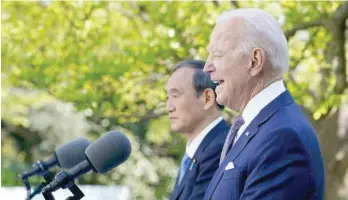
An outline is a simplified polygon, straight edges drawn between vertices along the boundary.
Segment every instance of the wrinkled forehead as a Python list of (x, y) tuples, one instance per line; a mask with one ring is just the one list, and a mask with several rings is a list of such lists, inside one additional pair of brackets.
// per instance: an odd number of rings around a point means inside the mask
[(213, 51), (223, 51), (233, 47), (237, 44), (238, 40), (240, 37), (240, 29), (242, 20), (238, 18), (234, 19), (221, 21), (217, 23), (212, 32), (208, 49), (210, 52)]

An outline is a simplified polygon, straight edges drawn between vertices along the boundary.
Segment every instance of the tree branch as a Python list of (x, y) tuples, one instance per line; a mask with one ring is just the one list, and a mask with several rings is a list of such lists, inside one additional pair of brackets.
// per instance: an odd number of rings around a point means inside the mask
[(144, 121), (146, 120), (158, 118), (162, 116), (167, 115), (167, 113), (165, 112), (156, 113), (152, 112), (150, 112), (145, 115), (140, 117), (140, 121)]
[(218, 8), (220, 5), (218, 1), (217, 0), (213, 0), (212, 2), (214, 5), (214, 6)]
[(138, 10), (138, 14), (143, 21), (144, 22), (149, 22), (150, 19), (148, 14), (146, 12), (146, 7), (145, 5), (140, 3), (138, 5), (137, 2), (133, 1), (129, 3), (131, 4), (130, 5), (134, 8)]
[[(310, 46), (314, 44), (314, 40), (309, 40), (305, 45), (303, 49), (301, 51), (302, 53), (299, 59), (295, 60), (294, 64), (291, 67), (290, 65), (290, 69), (295, 70), (300, 63), (304, 60), (305, 56), (305, 52)], [(303, 88), (298, 84), (293, 75), (290, 70), (288, 74), (290, 80), (293, 84), (298, 90), (303, 90)], [(308, 88), (306, 88), (305, 90), (315, 101), (316, 97), (315, 93)], [(313, 35), (314, 38), (318, 33), (318, 30), (316, 30)]]
[(315, 101), (316, 97), (315, 93), (308, 88), (304, 89), (297, 83), (292, 73), (290, 72), (288, 73), (289, 79), (297, 89), (298, 90), (305, 90)]
[(322, 26), (324, 21), (325, 20), (319, 19), (311, 21), (308, 22), (305, 22), (296, 26), (293, 28), (284, 32), (285, 35), (287, 40), (289, 40), (289, 38), (293, 36), (297, 31), (310, 28), (320, 26)]
[[(298, 68), (297, 67), (303, 60), (305, 56), (305, 52), (310, 46), (314, 44), (314, 40), (312, 39), (310, 39), (305, 45), (301, 51), (302, 53), (299, 59), (295, 60), (294, 65), (289, 67), (291, 68), (290, 69), (294, 70), (294, 69)], [(313, 33), (313, 37), (312, 38), (317, 36), (318, 32), (318, 30), (317, 30)]]
[(230, 1), (231, 5), (234, 6), (235, 10), (236, 9), (240, 8), (240, 6), (238, 2), (236, 1), (232, 1), (234, 0)]
[(109, 117), (105, 118), (99, 117), (99, 119), (97, 120), (94, 118), (93, 117), (93, 121), (97, 121), (102, 119), (108, 119), (110, 123), (110, 124), (115, 125), (121, 125), (121, 123), (119, 121), (120, 118), (125, 118), (126, 122), (130, 121), (130, 118), (134, 118), (134, 117), (138, 119), (137, 122), (138, 123), (153, 119), (155, 119), (161, 117), (168, 114), (164, 110), (164, 112), (155, 113), (153, 110), (149, 110), (146, 114), (142, 115), (141, 115), (137, 113), (127, 114), (118, 114), (117, 117)]
[(346, 52), (345, 45), (345, 33), (346, 25), (345, 23), (348, 16), (348, 2), (345, 2), (335, 11), (332, 18), (328, 20), (324, 21), (324, 27), (330, 32), (332, 36), (332, 40), (328, 46), (327, 44), (325, 57), (328, 63), (332, 64), (332, 71), (336, 78), (336, 82), (334, 88), (330, 93), (342, 94), (347, 87), (348, 83), (347, 82), (346, 65), (345, 50)]
[[(330, 32), (332, 36), (332, 40), (328, 46), (327, 44), (326, 51), (327, 52), (325, 55), (327, 62), (331, 64), (332, 68), (332, 73), (336, 76), (336, 81), (333, 89), (327, 91), (328, 86), (324, 87), (321, 93), (324, 93), (323, 98), (321, 98), (321, 102), (330, 96), (330, 95), (334, 94), (342, 94), (346, 89), (348, 84), (347, 79), (345, 51), (346, 51), (345, 46), (345, 38), (346, 20), (348, 16), (348, 2), (344, 2), (334, 13), (332, 18), (324, 21), (324, 27)], [(328, 105), (328, 110), (325, 115), (320, 118), (323, 118), (330, 114), (331, 112), (337, 105)], [(326, 75), (325, 71), (323, 71)]]
[(345, 22), (348, 17), (348, 1), (345, 1), (335, 12), (333, 16), (333, 20), (340, 24)]

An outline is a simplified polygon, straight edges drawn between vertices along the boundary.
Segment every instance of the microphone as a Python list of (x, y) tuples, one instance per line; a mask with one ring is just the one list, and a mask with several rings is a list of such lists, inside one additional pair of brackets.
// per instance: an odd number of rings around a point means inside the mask
[(93, 143), (87, 147), (85, 151), (85, 155), (86, 159), (78, 164), (74, 167), (68, 170), (62, 170), (56, 174), (55, 179), (42, 190), (42, 193), (45, 199), (52, 198), (50, 193), (59, 189), (60, 188), (70, 188), (73, 184), (74, 179), (92, 170), (96, 173), (105, 173), (121, 164), (127, 160), (131, 153), (131, 145), (129, 140), (123, 133), (115, 131), (110, 131), (98, 139)]
[(32, 176), (43, 172), (57, 165), (61, 168), (66, 169), (70, 168), (81, 162), (86, 159), (84, 153), (86, 149), (90, 144), (90, 143), (87, 139), (83, 138), (79, 138), (65, 144), (58, 146), (55, 151), (53, 156), (47, 160), (45, 161), (38, 161), (33, 165), (33, 169), (22, 174), (19, 176), (23, 179), (22, 180)]

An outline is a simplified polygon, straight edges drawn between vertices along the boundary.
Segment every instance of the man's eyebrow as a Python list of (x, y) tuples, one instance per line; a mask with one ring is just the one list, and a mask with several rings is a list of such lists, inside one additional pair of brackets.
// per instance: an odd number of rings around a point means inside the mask
[(214, 45), (210, 46), (208, 48), (209, 53), (210, 52), (221, 52), (222, 50), (218, 48)]
[(181, 92), (176, 88), (170, 88), (172, 89), (167, 90), (169, 89), (166, 89), (166, 92), (172, 92), (173, 94), (173, 92), (177, 93)]

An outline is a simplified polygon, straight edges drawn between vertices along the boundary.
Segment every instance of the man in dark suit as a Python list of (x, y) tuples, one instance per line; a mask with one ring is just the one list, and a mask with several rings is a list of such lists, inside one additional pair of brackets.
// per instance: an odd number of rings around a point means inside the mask
[(167, 103), (167, 109), (170, 118), (172, 130), (183, 134), (187, 140), (186, 150), (181, 163), (180, 168), (171, 198), (171, 200), (200, 200), (202, 199), (211, 179), (219, 165), (219, 157), (229, 128), (228, 124), (224, 121), (221, 115), (222, 106), (218, 105), (215, 100), (216, 96), (214, 90), (216, 86), (210, 79), (209, 74), (202, 71), (205, 64), (203, 61), (190, 60), (181, 62), (177, 65), (168, 82), (166, 89), (168, 98)]
[(220, 165), (208, 187), (204, 200), (307, 200), (321, 200), (324, 196), (324, 171), (323, 162), (318, 140), (310, 123), (285, 87), (283, 81), (283, 76), (288, 71), (289, 59), (286, 39), (279, 24), (270, 14), (258, 9), (238, 9), (221, 15), (212, 33), (208, 50), (210, 55), (203, 70), (210, 73), (211, 79), (219, 84), (216, 89), (217, 102), (231, 109), (241, 113), (235, 120), (231, 127), (222, 151)]

